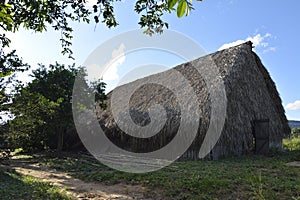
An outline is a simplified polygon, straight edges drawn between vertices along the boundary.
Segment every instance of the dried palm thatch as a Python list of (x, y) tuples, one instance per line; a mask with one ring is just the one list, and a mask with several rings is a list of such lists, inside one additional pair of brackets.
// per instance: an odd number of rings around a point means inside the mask
[[(220, 137), (217, 143), (207, 157), (215, 159), (221, 157), (232, 155), (240, 155), (252, 153), (254, 149), (254, 139), (253, 128), (255, 120), (269, 119), (269, 147), (281, 148), (282, 144), (282, 138), (286, 135), (290, 134), (290, 131), (281, 100), (275, 85), (266, 69), (261, 62), (259, 58), (252, 50), (252, 44), (248, 42), (237, 46), (223, 50), (178, 66), (174, 68), (183, 75), (193, 89), (197, 97), (198, 109), (200, 114), (199, 125), (196, 137), (191, 145), (181, 158), (192, 159), (198, 159), (198, 153), (201, 146), (211, 120), (211, 98), (206, 83), (201, 75), (194, 67), (203, 61), (208, 57), (212, 58), (219, 71), (220, 77), (224, 81), (227, 99), (227, 113), (224, 126)], [(148, 111), (150, 107), (156, 104), (160, 104), (164, 107), (167, 119), (159, 133), (150, 137), (145, 138), (133, 137), (123, 132), (118, 126), (112, 114), (111, 100), (112, 92), (108, 94), (108, 106), (106, 110), (101, 110), (98, 114), (98, 120), (107, 137), (118, 146), (128, 151), (141, 153), (158, 150), (170, 142), (176, 134), (180, 125), (181, 115), (180, 104), (173, 91), (161, 85), (153, 83), (149, 83), (143, 85), (136, 90), (130, 98), (129, 112), (132, 120), (139, 126), (145, 126), (151, 122)], [(146, 82), (150, 78), (162, 76), (167, 77), (169, 82), (179, 88), (183, 85), (173, 76), (169, 70), (164, 72), (137, 80), (133, 82), (117, 87), (114, 91), (118, 92), (125, 95), (130, 85)], [(181, 94), (186, 100), (188, 106), (190, 99), (189, 94), (182, 90)], [(119, 105), (117, 99), (115, 105)]]

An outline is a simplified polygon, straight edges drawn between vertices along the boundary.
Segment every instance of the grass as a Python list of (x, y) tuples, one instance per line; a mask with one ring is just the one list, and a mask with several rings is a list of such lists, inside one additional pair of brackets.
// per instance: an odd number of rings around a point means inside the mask
[(38, 200), (42, 200), (46, 199), (53, 200), (59, 200), (57, 199), (64, 200), (71, 199), (66, 193), (66, 192), (62, 190), (58, 187), (52, 185), (48, 183), (43, 182), (31, 176), (25, 176), (17, 173), (13, 171), (3, 170), (0, 169), (0, 199), (11, 200), (16, 200), (20, 199), (25, 200), (29, 200), (33, 199)]
[(296, 150), (300, 150), (300, 133), (295, 134), (297, 133), (293, 134), (289, 137), (291, 138), (283, 139), (283, 147), (291, 151)]
[[(165, 168), (151, 173), (137, 174), (126, 173), (114, 170), (103, 165), (99, 162), (91, 157), (75, 154), (64, 154), (58, 157), (54, 154), (43, 154), (32, 156), (23, 155), (18, 152), (14, 155), (14, 159), (38, 161), (40, 165), (50, 167), (67, 173), (76, 178), (86, 181), (101, 182), (109, 185), (113, 185), (119, 183), (134, 184), (141, 184), (150, 190), (157, 190), (162, 193), (166, 199), (254, 199), (260, 200), (271, 199), (285, 199), (300, 200), (300, 168), (288, 166), (285, 163), (296, 161), (300, 161), (300, 134), (284, 140), (284, 147), (289, 150), (285, 152), (277, 152), (268, 157), (258, 156), (247, 156), (214, 161), (196, 161), (176, 162)], [(58, 188), (29, 176), (24, 176), (12, 171), (0, 171), (0, 199), (70, 199), (67, 195)]]
[(93, 159), (84, 157), (67, 156), (63, 158), (47, 157), (40, 158), (41, 164), (50, 167), (66, 172), (75, 177), (85, 181), (96, 181), (111, 185), (122, 182), (128, 184), (141, 184), (150, 189), (158, 189), (163, 192), (164, 196), (171, 199), (273, 199), (300, 199), (300, 168), (286, 166), (285, 164), (296, 160), (300, 161), (300, 151), (293, 151), (291, 152), (278, 153), (270, 157), (253, 156), (214, 161), (197, 161), (177, 162), (168, 167), (155, 172), (140, 174), (135, 174), (120, 172), (109, 168), (105, 166)]

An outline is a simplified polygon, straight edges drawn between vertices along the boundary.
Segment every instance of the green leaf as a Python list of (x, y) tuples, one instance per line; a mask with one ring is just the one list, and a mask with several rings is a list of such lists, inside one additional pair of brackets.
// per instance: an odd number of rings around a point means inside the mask
[(168, 9), (171, 10), (175, 5), (178, 1), (179, 0), (168, 0)]
[(4, 4), (4, 7), (9, 8), (11, 9), (12, 7), (12, 5), (8, 4)]
[(179, 4), (178, 2), (177, 13), (177, 15), (180, 19), (186, 12), (187, 6), (187, 2), (184, 0), (180, 0)]
[(7, 77), (5, 76), (10, 76), (13, 72), (14, 71), (10, 71), (8, 72), (4, 72), (6, 73), (0, 72), (0, 78)]

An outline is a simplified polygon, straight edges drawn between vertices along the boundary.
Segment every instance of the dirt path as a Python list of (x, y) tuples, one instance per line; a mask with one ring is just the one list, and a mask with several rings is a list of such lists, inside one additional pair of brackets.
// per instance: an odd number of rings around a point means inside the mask
[(14, 161), (10, 163), (10, 168), (12, 168), (18, 172), (25, 175), (30, 175), (44, 181), (53, 183), (53, 184), (66, 189), (69, 194), (73, 196), (77, 199), (86, 200), (122, 200), (141, 199), (145, 200), (156, 199), (162, 199), (161, 195), (158, 192), (150, 191), (143, 187), (139, 185), (134, 185), (118, 184), (110, 186), (101, 183), (89, 182), (85, 182), (74, 178), (64, 172), (60, 172), (56, 170), (43, 167), (37, 165), (39, 164)]
[(296, 167), (300, 167), (300, 161), (293, 161), (295, 162), (290, 162), (286, 164), (287, 166)]

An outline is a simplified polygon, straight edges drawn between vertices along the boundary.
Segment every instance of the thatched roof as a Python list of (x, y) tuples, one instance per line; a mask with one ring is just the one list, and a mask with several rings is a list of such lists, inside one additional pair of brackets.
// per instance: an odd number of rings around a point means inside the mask
[[(250, 153), (253, 149), (253, 121), (263, 119), (270, 119), (270, 146), (277, 147), (281, 147), (282, 136), (290, 134), (290, 130), (282, 103), (274, 82), (256, 54), (252, 50), (252, 44), (249, 42), (208, 55), (187, 63), (182, 64), (173, 68), (183, 75), (196, 94), (197, 100), (197, 110), (187, 110), (190, 112), (198, 112), (200, 117), (199, 122), (199, 127), (196, 138), (193, 143), (183, 157), (194, 159), (198, 159), (198, 153), (210, 123), (211, 113), (211, 97), (207, 88), (215, 86), (208, 86), (206, 82), (201, 75), (195, 68), (200, 63), (210, 66), (205, 60), (209, 58), (213, 60), (217, 67), (219, 78), (224, 82), (227, 100), (227, 113), (224, 126), (220, 137), (215, 147), (211, 152), (211, 156), (215, 158), (224, 155), (238, 155)], [(166, 145), (173, 139), (179, 129), (182, 112), (180, 102), (172, 90), (155, 83), (141, 84), (160, 77), (167, 77), (166, 83), (171, 85), (179, 90), (184, 99), (187, 107), (195, 100), (191, 98), (188, 90), (182, 89), (183, 83), (178, 80), (176, 76), (172, 75), (172, 69), (164, 72), (140, 79), (118, 87), (112, 92), (108, 94), (108, 109), (99, 112), (98, 117), (101, 126), (104, 130), (108, 138), (113, 141), (117, 145), (128, 151), (141, 153), (157, 150)], [(132, 120), (139, 126), (145, 126), (151, 122), (148, 111), (150, 107), (156, 104), (160, 104), (164, 107), (167, 118), (166, 122), (158, 134), (145, 138), (133, 137), (123, 132), (118, 126), (112, 114), (111, 103), (111, 98), (114, 92), (126, 96), (129, 88), (135, 85), (142, 85), (130, 96), (129, 111)], [(119, 110), (126, 110), (126, 106), (123, 105), (122, 98), (114, 100), (114, 106), (119, 106)]]

